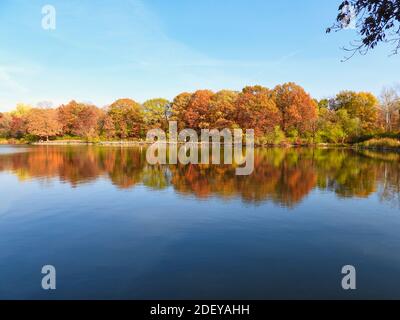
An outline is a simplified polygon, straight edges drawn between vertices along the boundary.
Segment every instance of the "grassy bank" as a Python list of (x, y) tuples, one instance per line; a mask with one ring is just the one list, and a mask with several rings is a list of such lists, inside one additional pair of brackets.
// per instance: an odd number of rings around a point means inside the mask
[[(79, 137), (63, 136), (65, 137), (60, 137), (47, 141), (39, 141), (32, 139), (8, 139), (0, 138), (0, 144), (21, 145), (21, 144), (40, 145), (50, 145), (54, 146), (73, 145), (89, 145), (112, 146), (121, 146), (149, 145), (154, 143), (139, 139), (125, 140), (110, 140), (98, 138), (90, 139), (83, 139)], [(284, 148), (299, 147), (347, 147), (350, 145), (346, 144), (320, 143), (314, 143), (304, 140), (303, 141), (298, 139), (295, 141), (286, 140), (277, 142), (273, 142), (257, 139), (255, 142), (255, 147), (280, 147)], [(199, 142), (200, 146), (203, 143)], [(181, 141), (179, 144), (183, 144)]]
[[(119, 140), (115, 141), (89, 140), (68, 140), (64, 139), (62, 140), (58, 140), (38, 142), (33, 142), (29, 144), (36, 145), (51, 145), (55, 146), (64, 145), (88, 145), (111, 146), (144, 146), (153, 144), (155, 142), (148, 142), (144, 140)], [(278, 147), (282, 148), (303, 147), (349, 147), (349, 144), (316, 143), (288, 143), (263, 143), (255, 142), (254, 147), (264, 147), (269, 148)], [(167, 145), (172, 144), (177, 144), (172, 142), (166, 142)], [(178, 142), (179, 145), (183, 145), (185, 142)], [(202, 145), (202, 142), (192, 144)], [(247, 143), (243, 143), (244, 147)]]
[[(358, 149), (367, 149), (381, 151), (400, 151), (400, 139), (392, 138), (385, 138), (375, 137), (361, 142), (350, 144), (315, 143), (311, 143), (304, 141), (283, 141), (279, 143), (269, 143), (265, 141), (255, 141), (255, 147), (281, 147), (285, 148), (298, 147), (320, 147), (324, 148), (331, 147), (352, 147)], [(27, 144), (38, 145), (50, 145), (54, 146), (73, 145), (88, 145), (111, 146), (143, 146), (153, 144), (142, 140), (113, 140), (91, 139), (81, 139), (78, 137), (61, 137), (55, 140), (45, 141), (31, 141), (24, 139), (16, 140), (18, 139), (8, 139), (0, 138), (0, 145), (8, 144), (15, 145)]]
[(367, 140), (356, 144), (355, 146), (358, 148), (362, 149), (383, 150), (383, 151), (388, 150), (393, 150), (400, 151), (400, 140), (392, 138), (372, 138), (374, 139)]

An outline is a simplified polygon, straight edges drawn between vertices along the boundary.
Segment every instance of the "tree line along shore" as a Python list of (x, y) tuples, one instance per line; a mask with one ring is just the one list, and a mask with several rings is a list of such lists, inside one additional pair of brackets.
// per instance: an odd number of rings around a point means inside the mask
[(359, 147), (396, 149), (400, 148), (400, 104), (399, 91), (394, 88), (385, 88), (379, 98), (368, 92), (342, 91), (332, 98), (318, 100), (313, 98), (300, 86), (294, 83), (287, 83), (271, 89), (261, 86), (249, 86), (240, 91), (223, 90), (218, 92), (207, 90), (199, 90), (193, 93), (182, 92), (171, 101), (160, 98), (140, 103), (128, 98), (120, 99), (105, 107), (100, 108), (92, 104), (73, 101), (55, 108), (48, 107), (34, 107), (24, 104), (18, 104), (12, 112), (0, 113), (0, 143), (31, 143), (64, 144), (87, 143), (109, 145), (144, 143), (148, 130), (158, 128), (168, 131), (169, 121), (177, 121), (180, 130), (188, 128), (199, 132), (203, 129), (254, 129), (256, 145), (355, 144)]

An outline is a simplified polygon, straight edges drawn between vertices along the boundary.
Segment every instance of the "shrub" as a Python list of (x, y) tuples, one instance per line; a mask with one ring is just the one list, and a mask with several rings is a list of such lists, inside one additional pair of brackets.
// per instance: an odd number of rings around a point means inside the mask
[(276, 145), (278, 145), (284, 143), (286, 138), (284, 133), (280, 128), (279, 126), (275, 126), (274, 130), (264, 136), (261, 140), (263, 144)]

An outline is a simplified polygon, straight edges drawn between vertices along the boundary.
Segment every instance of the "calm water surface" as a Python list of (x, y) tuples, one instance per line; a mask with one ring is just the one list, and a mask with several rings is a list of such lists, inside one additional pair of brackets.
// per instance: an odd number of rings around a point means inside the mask
[[(237, 177), (232, 166), (151, 166), (146, 163), (144, 149), (134, 148), (68, 147), (20, 147), (2, 146), (0, 150), (0, 298), (61, 299), (71, 298), (80, 299), (180, 299), (361, 298), (400, 298), (400, 155), (335, 149), (256, 149), (254, 174), (247, 177)], [(341, 289), (341, 268), (349, 263), (357, 268), (357, 291), (346, 292)], [(57, 268), (57, 291), (48, 292), (41, 289), (41, 267), (50, 264)]]

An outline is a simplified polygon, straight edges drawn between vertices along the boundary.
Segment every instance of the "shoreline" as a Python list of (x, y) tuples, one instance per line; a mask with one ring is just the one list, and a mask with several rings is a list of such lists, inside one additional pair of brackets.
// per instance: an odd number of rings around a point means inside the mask
[[(35, 142), (17, 143), (4, 143), (3, 145), (22, 145), (45, 146), (149, 146), (154, 144), (156, 142), (136, 141), (102, 141), (98, 142), (74, 140), (58, 140), (54, 141)], [(263, 147), (289, 148), (308, 147), (353, 147), (348, 144), (331, 144), (327, 143), (309, 144), (261, 144), (255, 143), (253, 147)], [(159, 144), (172, 145), (184, 145), (184, 142), (163, 142)], [(206, 144), (205, 142), (191, 143), (199, 146)], [(209, 145), (214, 145), (216, 144), (223, 145), (223, 143), (216, 143), (210, 142)], [(241, 145), (246, 146), (246, 142)]]
[[(102, 141), (98, 142), (82, 141), (50, 141), (48, 142), (38, 142), (28, 144), (30, 145), (51, 145), (55, 146), (70, 145), (87, 145), (110, 146), (150, 146), (158, 142), (151, 141), (153, 142), (139, 141)], [(337, 146), (349, 146), (342, 144), (338, 145), (330, 144), (259, 144), (255, 143), (254, 146), (257, 147), (280, 147), (284, 148), (297, 147), (309, 147), (318, 146), (322, 147)], [(158, 144), (171, 145), (184, 145), (186, 142), (161, 142)], [(187, 144), (198, 145), (204, 145), (208, 143), (204, 142), (194, 142)], [(217, 142), (209, 142), (209, 145), (222, 145), (225, 143)], [(246, 142), (241, 145), (246, 146)], [(232, 144), (232, 146), (236, 144)]]
[[(98, 142), (84, 141), (73, 140), (65, 141), (60, 140), (60, 141), (37, 142), (27, 143), (29, 142), (13, 143), (0, 143), (0, 145), (17, 146), (93, 146), (116, 147), (131, 147), (138, 146), (145, 147), (154, 144), (154, 142), (138, 141), (102, 141)], [(368, 150), (384, 152), (400, 152), (400, 148), (392, 147), (362, 146), (355, 144), (332, 144), (328, 143), (310, 144), (256, 144), (253, 146), (256, 148), (328, 148), (346, 148), (356, 150)], [(170, 145), (182, 145), (186, 143), (182, 142), (164, 142), (161, 144)], [(199, 146), (206, 144), (207, 143), (202, 142), (192, 143)], [(210, 142), (209, 144), (212, 145), (216, 144), (223, 145), (223, 143), (214, 143)], [(246, 146), (245, 142), (242, 146)]]

